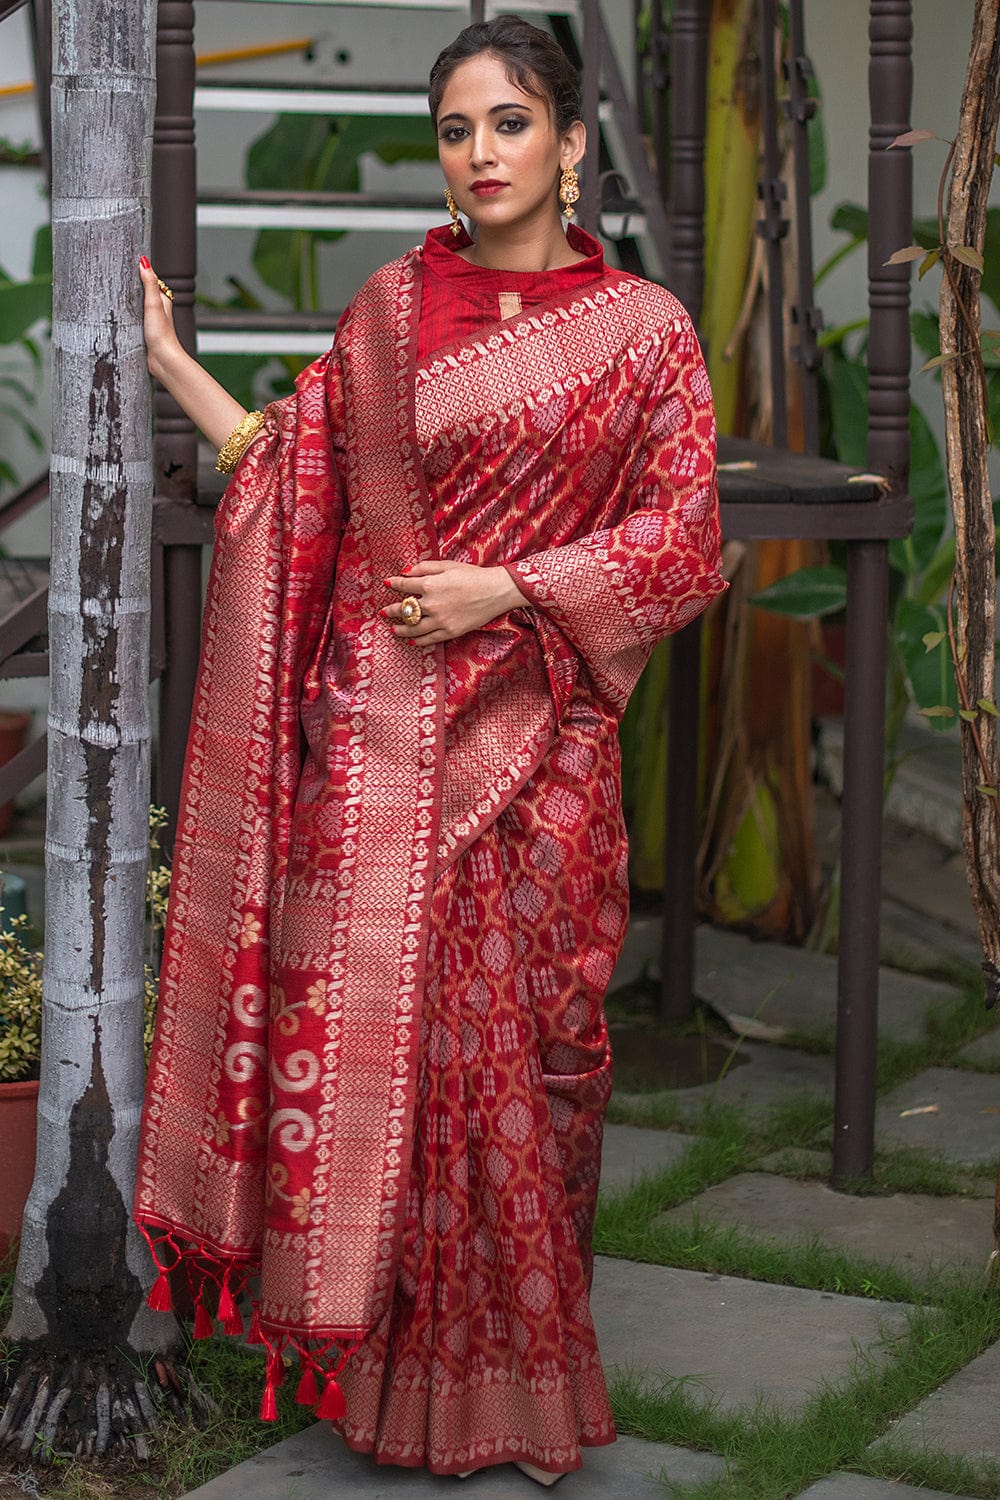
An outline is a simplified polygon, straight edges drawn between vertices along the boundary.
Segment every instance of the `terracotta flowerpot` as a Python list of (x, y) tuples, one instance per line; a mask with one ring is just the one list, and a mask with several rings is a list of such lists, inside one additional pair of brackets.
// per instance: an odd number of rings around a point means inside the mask
[(22, 1215), (34, 1174), (38, 1080), (0, 1083), (0, 1255), (6, 1255), (10, 1240), (20, 1234)]
[[(5, 764), (24, 748), (32, 721), (32, 714), (22, 711), (0, 709), (0, 765)], [(9, 832), (13, 819), (14, 806), (13, 801), (0, 805), (0, 836), (4, 836)]]

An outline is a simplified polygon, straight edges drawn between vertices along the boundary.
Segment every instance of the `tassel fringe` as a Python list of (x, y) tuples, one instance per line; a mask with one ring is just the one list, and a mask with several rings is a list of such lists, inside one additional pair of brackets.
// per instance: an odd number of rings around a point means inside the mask
[[(195, 1309), (193, 1337), (200, 1340), (212, 1337), (216, 1326), (204, 1296), (210, 1287), (218, 1287), (216, 1318), (223, 1332), (234, 1337), (243, 1334), (244, 1320), (237, 1303), (257, 1267), (248, 1262), (221, 1258), (218, 1252), (200, 1243), (179, 1245), (171, 1232), (152, 1233), (140, 1222), (139, 1227), (146, 1240), (157, 1274), (146, 1300), (153, 1310), (164, 1312), (174, 1310), (170, 1276), (183, 1265), (188, 1277)], [(313, 1408), (318, 1419), (339, 1422), (347, 1416), (346, 1400), (338, 1379), (350, 1355), (357, 1349), (361, 1340), (301, 1339), (262, 1327), (258, 1302), (251, 1296), (251, 1314), (246, 1343), (267, 1348), (266, 1377), (260, 1405), (260, 1421), (275, 1422), (278, 1414), (277, 1392), (285, 1379), (286, 1350), (297, 1357), (302, 1370), (295, 1394), (296, 1403)]]

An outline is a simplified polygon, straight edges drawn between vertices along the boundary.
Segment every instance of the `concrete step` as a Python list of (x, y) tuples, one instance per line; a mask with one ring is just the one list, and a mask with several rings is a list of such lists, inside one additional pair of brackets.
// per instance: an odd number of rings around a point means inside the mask
[[(509, 1463), (476, 1472), (460, 1487), (454, 1477), (436, 1477), (421, 1469), (376, 1465), (370, 1457), (350, 1451), (328, 1423), (319, 1423), (270, 1448), (190, 1493), (186, 1500), (328, 1500), (341, 1493), (369, 1500), (394, 1500), (398, 1497), (439, 1495), (464, 1500), (538, 1500), (544, 1489)], [(665, 1483), (694, 1484), (713, 1478), (724, 1466), (716, 1456), (621, 1436), (613, 1445), (585, 1450), (583, 1469), (560, 1480), (557, 1494), (570, 1500), (664, 1500)]]
[(833, 1190), (824, 1183), (777, 1176), (764, 1172), (746, 1172), (713, 1187), (662, 1216), (666, 1222), (682, 1224), (697, 1221), (737, 1228), (754, 1238), (791, 1244), (819, 1240), (829, 1247), (840, 1248), (865, 1261), (891, 1264), (904, 1272), (923, 1274), (935, 1267), (961, 1271), (984, 1270), (993, 1248), (993, 1199), (907, 1194), (853, 1196)]
[(605, 1367), (684, 1382), (688, 1394), (727, 1411), (744, 1408), (749, 1418), (760, 1398), (787, 1413), (802, 1411), (822, 1382), (846, 1380), (860, 1361), (884, 1358), (893, 1338), (905, 1330), (907, 1309), (903, 1305), (736, 1278), (598, 1257), (591, 1303)]
[(994, 1345), (953, 1376), (887, 1431), (872, 1450), (877, 1451), (881, 1443), (918, 1448), (928, 1446), (973, 1461), (987, 1460), (1000, 1463), (1000, 1345)]

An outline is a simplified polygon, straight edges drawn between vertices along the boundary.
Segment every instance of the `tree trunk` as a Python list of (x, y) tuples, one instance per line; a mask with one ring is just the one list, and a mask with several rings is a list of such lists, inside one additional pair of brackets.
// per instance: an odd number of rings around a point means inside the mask
[[(995, 532), (987, 462), (990, 439), (980, 358), (980, 270), (948, 255), (941, 289), (940, 322), (948, 478), (955, 524), (956, 560), (954, 579), (955, 641), (960, 697), (975, 716), (961, 725), (964, 812), (963, 835), (970, 888), (979, 926), (986, 1000), (992, 1006), (1000, 997), (1000, 775), (996, 716), (977, 707), (981, 702), (994, 703), (995, 611)], [(946, 241), (949, 246), (971, 246), (982, 253), (1000, 110), (1000, 24), (996, 0), (976, 0), (970, 56), (962, 97), (947, 209)]]
[(137, 258), (148, 241), (150, 161), (154, 99), (154, 0), (56, 0), (52, 91), (54, 304), (53, 310), (52, 551), (49, 621), (51, 653), (42, 1068), (36, 1173), (26, 1212), (7, 1337), (15, 1346), (2, 1371), (0, 1444), (43, 1458), (58, 1453), (98, 1454), (126, 1446), (141, 1454), (158, 1406), (179, 1402), (183, 1379), (158, 1357), (177, 1340), (175, 1320), (145, 1306), (153, 1267), (130, 1215), (143, 1084), (143, 951), (149, 786), (148, 660), (152, 483), (149, 386), (142, 337)]

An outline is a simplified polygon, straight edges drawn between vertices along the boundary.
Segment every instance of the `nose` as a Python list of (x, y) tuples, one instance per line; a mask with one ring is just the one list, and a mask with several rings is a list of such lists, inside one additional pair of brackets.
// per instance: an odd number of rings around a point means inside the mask
[(487, 165), (495, 163), (496, 157), (492, 131), (488, 125), (483, 124), (476, 128), (471, 137), (470, 165), (474, 171)]

